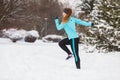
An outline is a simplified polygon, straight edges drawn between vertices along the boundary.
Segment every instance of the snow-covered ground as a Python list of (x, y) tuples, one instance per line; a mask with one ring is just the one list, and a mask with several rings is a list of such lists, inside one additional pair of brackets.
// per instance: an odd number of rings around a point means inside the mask
[(67, 55), (66, 55), (64, 51), (61, 50), (57, 44), (58, 43), (45, 43), (40, 40), (38, 40), (34, 43), (27, 43), (18, 41), (17, 43), (13, 43), (8, 39), (6, 39), (0, 38), (0, 80), (120, 80), (120, 54), (119, 52), (113, 53), (86, 53), (85, 51), (85, 47), (84, 45), (80, 45), (79, 50), (81, 61), (81, 69), (79, 70), (76, 69), (74, 61), (74, 58), (69, 59), (71, 60), (66, 61), (65, 59)]

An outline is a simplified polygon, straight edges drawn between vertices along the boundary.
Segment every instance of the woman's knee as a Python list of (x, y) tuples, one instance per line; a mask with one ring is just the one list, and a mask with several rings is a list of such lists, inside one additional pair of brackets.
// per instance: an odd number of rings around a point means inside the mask
[(60, 41), (58, 44), (60, 47), (64, 44)]

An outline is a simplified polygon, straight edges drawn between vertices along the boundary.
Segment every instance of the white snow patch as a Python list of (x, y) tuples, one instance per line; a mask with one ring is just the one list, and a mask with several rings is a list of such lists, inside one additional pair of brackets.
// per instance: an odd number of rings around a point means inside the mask
[(79, 45), (79, 53), (81, 61), (81, 69), (79, 70), (76, 69), (75, 65), (74, 58), (69, 59), (71, 60), (66, 61), (65, 59), (67, 55), (64, 51), (60, 49), (57, 43), (44, 43), (40, 40), (38, 40), (34, 43), (28, 43), (22, 42), (12, 43), (7, 39), (0, 38), (0, 80), (67, 80), (65, 79), (70, 80), (119, 80), (120, 78), (119, 73), (120, 75), (120, 53), (118, 52), (109, 53), (105, 54), (101, 53), (87, 53), (83, 50), (85, 50), (84, 45)]
[(27, 35), (35, 36), (34, 37), (38, 38), (39, 37), (39, 33), (37, 31), (33, 30), (30, 31), (29, 32), (28, 30)]
[(51, 39), (59, 39), (59, 40), (63, 39), (63, 36), (52, 34), (50, 35), (48, 35), (42, 38), (43, 41), (46, 42), (54, 42), (52, 41), (46, 40), (50, 38)]

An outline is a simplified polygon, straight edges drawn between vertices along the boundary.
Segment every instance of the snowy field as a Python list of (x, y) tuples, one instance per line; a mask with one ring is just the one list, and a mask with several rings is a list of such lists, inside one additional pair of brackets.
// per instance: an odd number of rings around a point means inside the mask
[(66, 61), (65, 59), (67, 55), (61, 50), (57, 44), (58, 43), (44, 43), (40, 40), (39, 40), (34, 43), (29, 43), (21, 42), (13, 43), (8, 39), (4, 39), (0, 38), (0, 80), (120, 80), (120, 52), (112, 53), (86, 53), (85, 50), (84, 45), (80, 45), (79, 50), (81, 61), (81, 69), (79, 70), (76, 69), (74, 61), (74, 58), (69, 59), (71, 60)]

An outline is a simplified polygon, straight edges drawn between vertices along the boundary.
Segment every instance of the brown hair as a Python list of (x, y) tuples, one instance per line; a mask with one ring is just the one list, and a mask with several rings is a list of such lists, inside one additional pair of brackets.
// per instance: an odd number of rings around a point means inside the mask
[(70, 17), (72, 13), (72, 9), (70, 8), (66, 8), (63, 10), (67, 15), (66, 16), (62, 18), (62, 22), (65, 23), (69, 20), (69, 16)]

